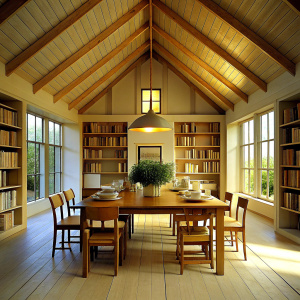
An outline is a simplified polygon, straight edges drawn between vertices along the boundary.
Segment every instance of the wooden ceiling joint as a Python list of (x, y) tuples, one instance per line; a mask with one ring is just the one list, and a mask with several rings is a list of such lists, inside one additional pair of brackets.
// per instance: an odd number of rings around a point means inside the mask
[(201, 78), (185, 65), (168, 51), (158, 43), (155, 41), (153, 41), (154, 48), (162, 53), (174, 64), (193, 78), (200, 84), (213, 94), (222, 102), (229, 108), (234, 111), (234, 104), (208, 84), (208, 83)]
[(68, 85), (53, 96), (54, 103), (55, 103), (74, 89), (78, 85), (107, 63), (131, 43), (144, 32), (149, 28), (148, 22), (147, 22), (124, 41), (117, 47), (99, 61), (95, 64), (92, 67), (82, 74)]
[(61, 22), (45, 34), (34, 43), (22, 52), (9, 62), (6, 65), (6, 76), (9, 76), (24, 64), (32, 57), (38, 52), (42, 50), (45, 47), (63, 32), (71, 26), (103, 0), (91, 0), (86, 2)]
[(194, 62), (200, 66), (225, 85), (244, 101), (247, 103), (248, 101), (248, 95), (243, 92), (228, 80), (221, 75), (215, 70), (199, 58), (199, 57), (189, 50), (163, 30), (156, 25), (153, 25), (153, 29), (162, 37), (173, 45), (182, 52), (189, 58)]
[(0, 8), (0, 25), (1, 25), (11, 17), (14, 15), (22, 8), (28, 3), (32, 0), (7, 0)]
[(218, 5), (214, 2), (210, 0), (196, 0), (207, 9), (218, 18), (219, 18), (244, 36), (278, 64), (285, 69), (294, 76), (295, 74), (295, 64), (289, 60), (282, 54), (278, 50), (273, 47), (257, 34), (254, 32), (241, 22), (235, 18), (225, 10)]
[(126, 13), (119, 19), (114, 23), (85, 45), (75, 53), (73, 54), (64, 61), (40, 80), (34, 84), (33, 89), (34, 94), (39, 90), (46, 85), (61, 73), (82, 57), (102, 42), (131, 19), (148, 6), (148, 1), (144, 0), (137, 5), (132, 9)]
[(70, 110), (80, 103), (80, 102), (97, 88), (112, 76), (129, 62), (137, 56), (141, 55), (141, 53), (145, 51), (145, 49), (149, 47), (150, 44), (148, 40), (128, 56), (120, 63), (112, 69), (99, 80), (96, 82), (86, 90), (78, 97), (70, 103), (69, 102), (68, 109)]
[(149, 58), (149, 53), (145, 53), (140, 57), (133, 63), (120, 75), (114, 80), (96, 96), (89, 102), (80, 109), (79, 109), (78, 113), (81, 114), (82, 114), (85, 112), (97, 102), (112, 88), (121, 80), (128, 74), (133, 70), (135, 69), (138, 64), (142, 64), (148, 60)]
[(295, 12), (300, 16), (300, 1), (298, 0), (281, 0), (285, 3)]
[(158, 0), (153, 0), (153, 5), (156, 7), (172, 20), (196, 39), (214, 52), (225, 60), (235, 68), (239, 71), (261, 89), (266, 92), (267, 90), (267, 84), (257, 76), (240, 63), (228, 53), (204, 35), (182, 18), (176, 13), (164, 4)]

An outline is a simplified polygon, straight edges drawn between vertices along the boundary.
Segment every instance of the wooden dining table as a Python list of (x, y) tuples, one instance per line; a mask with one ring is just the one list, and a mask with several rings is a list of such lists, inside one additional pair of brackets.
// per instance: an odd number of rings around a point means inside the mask
[(74, 205), (71, 207), (81, 209), (81, 225), (83, 226), (85, 219), (85, 207), (119, 207), (119, 212), (122, 214), (182, 214), (184, 208), (191, 208), (204, 209), (208, 212), (215, 213), (216, 217), (216, 275), (224, 275), (224, 211), (229, 208), (226, 203), (214, 197), (212, 200), (193, 202), (188, 201), (179, 196), (177, 192), (172, 191), (166, 188), (162, 188), (160, 197), (144, 197), (142, 191), (133, 192), (126, 190), (122, 191), (119, 195), (120, 199), (116, 200), (97, 200), (91, 197), (89, 197)]

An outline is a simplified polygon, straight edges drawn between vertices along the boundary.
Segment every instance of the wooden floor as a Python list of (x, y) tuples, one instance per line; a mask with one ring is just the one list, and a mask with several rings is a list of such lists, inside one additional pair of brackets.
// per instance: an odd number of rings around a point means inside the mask
[(179, 265), (175, 258), (175, 238), (171, 234), (171, 230), (168, 226), (169, 216), (163, 215), (135, 215), (135, 232), (132, 238), (128, 243), (128, 254), (123, 266), (119, 268), (119, 273), (118, 277), (113, 277), (113, 259), (111, 254), (102, 254), (104, 259), (97, 259), (92, 265), (92, 269), (87, 279), (81, 278), (81, 255), (78, 244), (72, 244), (73, 251), (57, 251), (54, 260), (51, 256), (52, 238), (53, 231), (51, 211), (29, 218), (27, 230), (0, 242), (0, 299), (144, 299), (189, 299), (300, 299), (300, 246), (274, 233), (272, 225), (269, 221), (249, 212), (247, 218), (247, 241), (248, 261), (243, 261), (242, 252), (230, 252), (231, 247), (226, 247), (225, 260), (225, 276), (216, 276), (208, 265), (202, 265), (186, 266), (183, 275), (179, 275)]

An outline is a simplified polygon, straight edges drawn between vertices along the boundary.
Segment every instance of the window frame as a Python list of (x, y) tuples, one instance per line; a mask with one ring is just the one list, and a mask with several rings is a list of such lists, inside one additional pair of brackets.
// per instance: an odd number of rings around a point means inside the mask
[[(273, 203), (275, 199), (274, 190), (274, 178), (275, 140), (275, 116), (274, 107), (261, 113), (255, 114), (252, 118), (245, 120), (239, 124), (240, 128), (240, 192), (249, 196)], [(244, 138), (243, 127), (245, 123), (252, 121), (253, 119), (253, 128), (254, 132), (253, 143), (244, 143)], [(248, 173), (248, 190), (245, 190), (245, 178), (244, 174), (246, 169), (253, 170), (253, 178), (254, 190), (252, 194), (250, 191), (250, 170)], [(267, 167), (262, 167), (262, 152), (261, 148), (263, 143), (267, 142)], [(267, 194), (266, 196), (262, 194), (262, 178), (261, 171), (267, 171)], [(267, 139), (262, 140), (262, 117), (267, 114)], [(244, 167), (243, 152), (244, 147), (248, 147), (248, 167)], [(250, 145), (254, 145), (254, 159), (253, 168), (250, 167)], [(270, 187), (270, 183), (269, 179), (271, 171), (273, 171), (273, 198), (269, 196)], [(273, 138), (270, 138), (270, 132), (269, 114), (273, 112)], [(270, 146), (273, 142), (273, 169), (270, 165)], [(249, 128), (248, 130), (248, 136), (249, 134)]]
[[(150, 106), (150, 99), (148, 100), (143, 100), (143, 91), (149, 91), (150, 93), (150, 89), (141, 89), (141, 114), (145, 114), (149, 111), (145, 112), (143, 112), (143, 103), (149, 103), (149, 108)], [(152, 98), (152, 103), (154, 102), (159, 103), (159, 112), (154, 112), (157, 114), (161, 114), (161, 90), (160, 88), (156, 88), (151, 90), (153, 91), (151, 92), (155, 91), (159, 91), (159, 101), (154, 101)]]

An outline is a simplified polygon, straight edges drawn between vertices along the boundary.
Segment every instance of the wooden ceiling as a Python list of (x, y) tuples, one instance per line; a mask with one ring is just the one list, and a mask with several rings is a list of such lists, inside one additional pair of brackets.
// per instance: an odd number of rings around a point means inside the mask
[(221, 114), (229, 109), (233, 110), (236, 103), (240, 101), (248, 102), (248, 97), (258, 89), (267, 92), (267, 84), (286, 71), (295, 76), (295, 66), (300, 60), (300, 1), (292, 0), (152, 0), (152, 35), (149, 31), (149, 1), (144, 0), (8, 0), (0, 0), (0, 60), (5, 64), (7, 77), (13, 73), (17, 74), (32, 84), (34, 94), (43, 89), (53, 96), (53, 102), (66, 101), (70, 109), (76, 108), (82, 114), (98, 101), (119, 81), (139, 64), (149, 59), (150, 42), (153, 41), (153, 58), (165, 65), (190, 86), (206, 101)]

